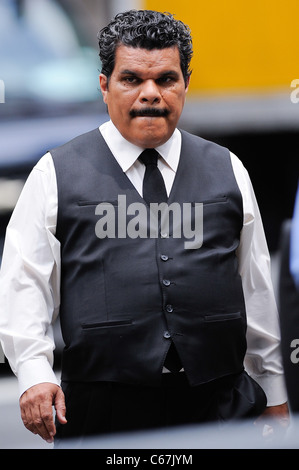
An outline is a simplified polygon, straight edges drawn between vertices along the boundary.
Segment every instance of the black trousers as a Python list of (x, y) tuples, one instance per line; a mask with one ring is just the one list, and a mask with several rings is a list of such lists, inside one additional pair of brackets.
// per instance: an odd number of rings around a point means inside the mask
[(254, 418), (261, 414), (266, 406), (266, 397), (261, 387), (244, 372), (236, 375), (227, 376), (199, 386), (194, 387), (190, 386), (184, 373), (174, 374), (163, 374), (161, 387), (139, 386), (109, 382), (84, 383), (74, 382), (62, 382), (62, 388), (65, 394), (68, 424), (62, 425), (56, 421), (57, 432), (55, 439), (56, 448), (65, 439), (80, 438), (87, 436), (146, 429), (158, 428), (188, 424), (212, 422), (225, 422), (233, 419)]

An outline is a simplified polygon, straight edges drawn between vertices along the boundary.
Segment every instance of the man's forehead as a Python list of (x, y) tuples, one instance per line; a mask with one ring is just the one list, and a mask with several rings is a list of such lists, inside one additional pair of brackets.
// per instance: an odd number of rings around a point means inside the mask
[(115, 57), (118, 59), (120, 58), (125, 59), (129, 56), (130, 57), (149, 57), (158, 59), (163, 57), (176, 58), (180, 59), (180, 56), (178, 46), (167, 47), (163, 48), (154, 48), (150, 49), (139, 47), (128, 46), (122, 43), (117, 46)]
[(180, 58), (179, 51), (177, 46), (158, 49), (151, 49), (149, 50), (144, 48), (128, 46), (122, 44), (117, 47), (115, 58), (115, 65), (118, 69), (133, 70), (136, 68), (141, 70), (146, 67), (155, 67), (163, 69), (164, 67), (175, 70), (180, 68)]

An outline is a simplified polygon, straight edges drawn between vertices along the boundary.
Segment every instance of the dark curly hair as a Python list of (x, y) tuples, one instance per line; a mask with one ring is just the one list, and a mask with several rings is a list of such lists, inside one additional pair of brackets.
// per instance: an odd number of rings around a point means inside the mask
[(117, 47), (122, 44), (126, 46), (144, 48), (148, 50), (157, 49), (163, 49), (169, 47), (177, 46), (179, 50), (181, 67), (186, 85), (191, 73), (190, 64), (193, 53), (192, 40), (191, 33), (189, 27), (182, 22), (174, 18), (172, 14), (168, 13), (162, 13), (150, 10), (131, 10), (116, 15), (112, 21), (98, 33), (99, 46), (100, 50), (99, 54), (102, 66), (102, 72), (109, 79), (114, 69), (115, 61), (115, 55)]

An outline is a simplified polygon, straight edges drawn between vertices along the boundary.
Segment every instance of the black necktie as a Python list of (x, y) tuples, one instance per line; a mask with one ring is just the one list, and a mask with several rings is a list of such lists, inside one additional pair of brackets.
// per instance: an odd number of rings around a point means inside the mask
[[(166, 202), (168, 198), (163, 177), (157, 166), (157, 162), (160, 154), (154, 149), (145, 149), (139, 157), (139, 159), (146, 167), (146, 169), (143, 181), (143, 197), (147, 204)], [(165, 361), (165, 367), (173, 373), (178, 372), (182, 367), (179, 357), (173, 342), (172, 342)]]
[(168, 197), (167, 198), (167, 194), (164, 181), (161, 173), (157, 166), (157, 162), (159, 157), (159, 153), (154, 149), (146, 149), (140, 154), (139, 159), (146, 167), (146, 169), (143, 181), (143, 197), (147, 204), (154, 203), (166, 202)]

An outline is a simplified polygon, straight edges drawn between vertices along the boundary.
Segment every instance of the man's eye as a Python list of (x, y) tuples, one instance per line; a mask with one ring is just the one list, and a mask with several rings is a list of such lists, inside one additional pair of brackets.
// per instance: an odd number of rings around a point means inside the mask
[(125, 84), (126, 83), (132, 84), (137, 83), (137, 78), (135, 77), (125, 77), (124, 80)]
[(163, 76), (165, 77), (161, 77), (159, 80), (160, 84), (164, 85), (171, 84), (173, 81), (173, 77), (169, 76)]

